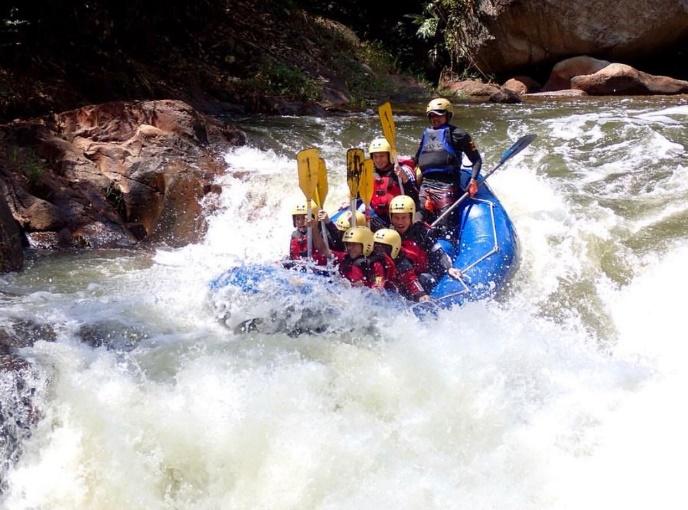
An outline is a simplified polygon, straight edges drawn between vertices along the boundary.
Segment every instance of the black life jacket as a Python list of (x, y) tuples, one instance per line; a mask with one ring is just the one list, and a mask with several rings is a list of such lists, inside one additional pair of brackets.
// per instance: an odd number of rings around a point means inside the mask
[(423, 134), (418, 154), (418, 166), (421, 170), (423, 177), (430, 177), (440, 175), (446, 176), (459, 174), (462, 157), (462, 153), (454, 148), (451, 140), (452, 126), (448, 125), (436, 129), (430, 128), (426, 128)]

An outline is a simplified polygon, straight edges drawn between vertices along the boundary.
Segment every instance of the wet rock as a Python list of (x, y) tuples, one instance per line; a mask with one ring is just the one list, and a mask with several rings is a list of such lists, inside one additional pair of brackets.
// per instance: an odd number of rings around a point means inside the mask
[(22, 238), (19, 226), (13, 217), (2, 192), (1, 181), (0, 184), (0, 272), (17, 271), (21, 269), (23, 265), (23, 255)]
[(518, 94), (508, 89), (503, 88), (490, 96), (488, 100), (489, 102), (498, 103), (506, 103), (510, 104), (521, 103), (522, 101)]
[(571, 89), (571, 79), (577, 76), (593, 74), (611, 64), (609, 61), (594, 58), (587, 56), (577, 56), (560, 61), (554, 66), (542, 91), (554, 91)]
[(210, 189), (214, 177), (225, 171), (220, 152), (223, 147), (245, 143), (245, 136), (241, 131), (203, 116), (181, 101), (162, 100), (137, 102), (117, 102), (89, 106), (39, 119), (15, 122), (0, 126), (0, 135), (7, 142), (0, 151), (0, 168), (7, 169), (0, 176), (12, 215), (25, 229), (33, 246), (48, 247), (90, 247), (95, 248), (130, 247), (142, 240), (166, 242), (178, 246), (200, 240), (206, 228), (200, 203), (206, 189)]
[(22, 444), (31, 434), (33, 428), (41, 418), (41, 412), (37, 405), (37, 397), (46, 391), (47, 383), (47, 376), (26, 360), (15, 355), (5, 354), (0, 354), (0, 494), (6, 487), (6, 480), (5, 476), (10, 467), (16, 463), (22, 452)]
[(502, 89), (509, 90), (519, 95), (523, 95), (527, 93), (535, 92), (539, 91), (542, 87), (538, 82), (527, 76), (516, 76), (506, 81), (502, 86)]
[[(490, 35), (475, 52), (478, 68), (487, 73), (503, 72), (572, 55), (607, 55), (616, 59), (634, 59), (650, 55), (673, 45), (678, 45), (688, 34), (688, 4), (673, 0), (610, 2), (603, 0), (589, 0), (585, 2), (572, 2), (564, 0), (507, 0), (498, 2), (482, 2), (481, 11)], [(497, 6), (490, 9), (486, 6)]]
[(78, 330), (77, 334), (83, 342), (95, 348), (104, 347), (109, 350), (124, 351), (129, 351), (135, 348), (141, 340), (145, 339), (148, 335), (142, 329), (115, 321), (105, 321), (101, 322), (82, 325)]
[(496, 85), (482, 82), (478, 80), (459, 80), (450, 73), (442, 73), (438, 87), (443, 95), (466, 96), (488, 97), (500, 91), (500, 88)]
[(38, 323), (32, 320), (15, 318), (4, 323), (0, 328), (0, 348), (7, 353), (16, 349), (33, 346), (36, 341), (45, 341), (52, 342), (56, 340), (56, 333), (54, 329), (51, 325)]
[(688, 93), (688, 81), (679, 80), (664, 76), (657, 76), (642, 72), (630, 66), (616, 63), (608, 66), (593, 74), (578, 76), (571, 79), (571, 86), (576, 89), (582, 90), (591, 95), (628, 95), (671, 94)]
[(573, 89), (566, 89), (564, 90), (546, 92), (530, 93), (526, 95), (529, 97), (576, 97), (585, 96), (589, 95), (585, 91), (581, 90)]

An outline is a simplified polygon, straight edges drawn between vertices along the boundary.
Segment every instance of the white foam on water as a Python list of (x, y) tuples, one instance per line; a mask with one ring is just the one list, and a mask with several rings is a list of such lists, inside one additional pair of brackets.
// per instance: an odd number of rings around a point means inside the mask
[[(685, 507), (682, 480), (687, 419), (683, 407), (686, 318), (681, 305), (681, 282), (686, 282), (687, 239), (677, 239), (668, 252), (628, 253), (615, 244), (630, 221), (608, 208), (578, 201), (587, 173), (578, 156), (570, 174), (548, 177), (551, 148), (545, 142), (525, 150), (489, 181), (513, 219), (522, 242), (523, 262), (510, 296), (500, 302), (473, 303), (426, 322), (366, 300), (358, 289), (343, 289), (334, 296), (317, 292), (307, 307), (331, 312), (337, 333), (290, 338), (285, 333), (237, 335), (216, 322), (208, 305), (208, 282), (226, 268), (251, 262), (269, 263), (286, 255), (291, 229), (290, 205), (299, 199), (294, 159), (248, 146), (228, 153), (229, 172), (219, 180), (224, 192), (216, 198), (206, 238), (199, 245), (157, 251), (149, 267), (119, 269), (79, 289), (28, 293), (21, 302), (59, 323), (57, 343), (40, 342), (23, 352), (38, 365), (52, 368), (49, 400), (41, 403), (44, 416), (24, 446), (23, 456), (7, 475), (8, 487), (0, 504), (9, 510), (48, 509), (386, 508), (417, 509), (462, 507), (531, 509)], [(148, 333), (132, 351), (91, 347), (76, 340), (79, 325), (107, 319), (130, 320)], [(574, 302), (577, 298), (601, 307), (617, 334), (609, 338), (594, 335), (580, 313), (558, 318), (541, 312), (551, 299)], [(633, 264), (621, 284), (605, 274), (599, 250), (611, 243), (617, 256)], [(289, 306), (270, 291), (254, 306), (229, 299), (247, 319), (260, 306)], [(347, 198), (343, 176), (335, 172), (330, 187), (333, 205)], [(563, 282), (587, 281), (591, 294), (580, 298), (562, 291)], [(665, 197), (681, 180), (675, 176), (660, 180), (653, 192)], [(573, 119), (573, 131), (600, 118), (593, 114)], [(567, 119), (550, 123), (555, 135), (564, 139)], [(593, 130), (588, 142), (599, 145), (601, 134)], [(669, 147), (664, 156), (681, 153)]]

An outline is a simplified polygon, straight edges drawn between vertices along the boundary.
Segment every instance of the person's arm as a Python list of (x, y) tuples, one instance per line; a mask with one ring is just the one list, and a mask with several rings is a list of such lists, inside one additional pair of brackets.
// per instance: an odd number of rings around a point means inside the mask
[(344, 251), (344, 246), (342, 242), (342, 234), (331, 219), (326, 211), (320, 210), (318, 213), (318, 221), (324, 222), (326, 230), (322, 235), (327, 235), (329, 242), (330, 249), (336, 251)]
[(437, 239), (437, 235), (441, 232), (439, 229), (432, 229), (428, 228), (424, 233), (422, 248), (426, 250), (428, 257), (429, 270), (434, 276), (439, 277), (453, 267), (453, 262), (451, 258), (444, 249)]
[(404, 194), (412, 198), (416, 204), (417, 210), (419, 207), (419, 192), (417, 183), (415, 177), (415, 169), (409, 163), (413, 162), (413, 160), (409, 158), (404, 158), (404, 162), (400, 162), (395, 169), (395, 173), (401, 178), (404, 186)]
[(404, 185), (404, 191), (406, 195), (413, 199), (417, 210), (421, 209), (420, 208), (419, 190), (415, 180), (409, 181), (409, 183)]
[(452, 132), (452, 143), (455, 148), (465, 154), (471, 162), (472, 168), (471, 177), (467, 187), (470, 196), (474, 196), (478, 190), (478, 185), (477, 181), (482, 165), (482, 159), (472, 138), (468, 133), (461, 129), (455, 128)]
[(383, 228), (389, 228), (389, 224), (383, 217), (376, 215), (370, 217), (370, 227), (373, 232)]
[(420, 302), (429, 301), (430, 299), (426, 292), (420, 283), (412, 263), (407, 258), (403, 258), (397, 261), (398, 280), (404, 293), (409, 296), (414, 300)]
[(330, 251), (325, 244), (319, 227), (319, 223), (316, 219), (312, 219), (309, 225), (312, 229), (313, 249), (326, 257), (330, 257)]

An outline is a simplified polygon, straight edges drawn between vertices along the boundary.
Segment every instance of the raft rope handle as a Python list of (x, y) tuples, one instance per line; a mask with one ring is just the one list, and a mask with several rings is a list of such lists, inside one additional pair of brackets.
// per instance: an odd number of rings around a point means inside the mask
[[(494, 202), (489, 200), (483, 199), (474, 199), (474, 201), (479, 202), (484, 202), (488, 204), (490, 208), (490, 215), (492, 223), (492, 230), (494, 242), (493, 247), (486, 253), (475, 261), (464, 268), (460, 270), (463, 274), (487, 258), (496, 253), (500, 251), (499, 243), (496, 231), (496, 226), (495, 215), (494, 211), (495, 207)], [(460, 279), (461, 283), (466, 286), (462, 279)]]

